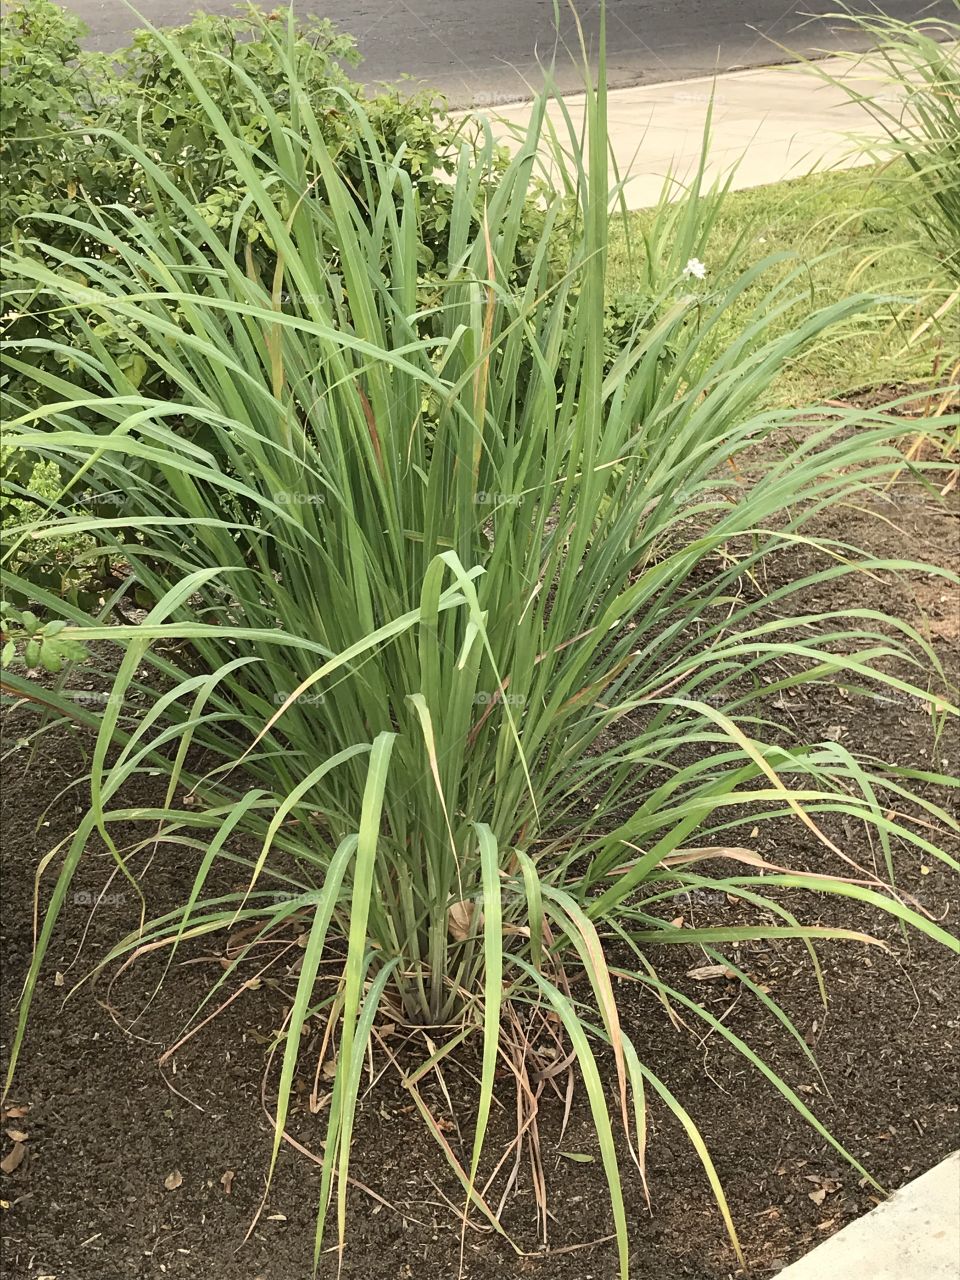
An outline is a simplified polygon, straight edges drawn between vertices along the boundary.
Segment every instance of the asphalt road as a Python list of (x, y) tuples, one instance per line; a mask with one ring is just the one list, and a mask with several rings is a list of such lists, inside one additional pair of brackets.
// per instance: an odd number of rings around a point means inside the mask
[[(298, 0), (297, 10), (322, 14), (356, 37), (364, 59), (358, 74), (365, 82), (392, 81), (406, 75), (444, 91), (455, 105), (476, 101), (490, 105), (531, 95), (527, 85), (539, 79), (537, 58), (550, 62), (556, 43), (553, 0)], [(851, 47), (851, 37), (825, 16), (811, 20), (802, 15), (827, 15), (841, 7), (839, 0), (693, 0), (608, 0), (608, 57), (610, 86), (688, 78), (739, 67), (781, 62), (789, 57), (776, 42), (802, 53)], [(137, 22), (123, 0), (60, 0), (84, 19), (90, 28), (90, 47), (111, 51), (121, 46)], [(154, 25), (176, 25), (199, 7), (211, 12), (230, 13), (235, 0), (134, 0), (135, 7)], [(879, 0), (879, 8), (893, 16), (910, 20), (925, 12), (947, 16), (956, 9), (946, 0)], [(576, 0), (587, 41), (597, 42), (599, 5), (595, 0)], [(561, 45), (557, 58), (558, 78), (564, 90), (578, 87), (580, 74)], [(561, 0), (561, 36), (571, 49), (576, 48), (575, 28), (567, 0)], [(870, 0), (853, 0), (852, 8), (871, 9)]]

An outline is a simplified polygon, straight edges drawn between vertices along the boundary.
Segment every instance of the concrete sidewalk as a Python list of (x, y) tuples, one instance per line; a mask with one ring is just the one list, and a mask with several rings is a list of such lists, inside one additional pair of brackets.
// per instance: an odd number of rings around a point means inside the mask
[[(621, 177), (630, 177), (625, 190), (628, 207), (636, 209), (657, 203), (669, 172), (681, 183), (698, 165), (707, 110), (711, 97), (714, 103), (708, 176), (727, 174), (736, 165), (733, 188), (746, 188), (802, 176), (816, 170), (870, 163), (856, 147), (852, 135), (881, 139), (886, 136), (861, 106), (850, 102), (843, 90), (821, 79), (810, 66), (796, 64), (739, 71), (719, 76), (610, 91), (608, 109), (610, 139)], [(887, 106), (895, 94), (888, 82), (868, 75), (842, 58), (829, 58), (817, 64), (821, 70), (846, 78), (859, 92), (884, 95)], [(530, 105), (521, 103), (487, 111), (499, 139), (511, 145), (511, 130), (527, 125)], [(583, 122), (584, 95), (563, 99), (576, 126)], [(568, 136), (559, 105), (552, 101), (547, 110), (562, 139)]]
[(903, 1187), (872, 1211), (839, 1231), (800, 1260), (779, 1273), (778, 1280), (955, 1280), (960, 1273), (960, 1152), (955, 1152), (930, 1171)]

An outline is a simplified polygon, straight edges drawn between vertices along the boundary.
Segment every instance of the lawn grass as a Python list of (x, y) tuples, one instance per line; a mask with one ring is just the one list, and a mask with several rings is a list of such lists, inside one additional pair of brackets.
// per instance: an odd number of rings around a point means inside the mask
[[(833, 332), (784, 369), (771, 390), (772, 403), (797, 405), (837, 396), (859, 388), (882, 384), (942, 382), (949, 372), (949, 355), (960, 350), (960, 309), (955, 307), (911, 341), (911, 337), (943, 304), (951, 289), (917, 241), (916, 230), (904, 201), (906, 168), (880, 165), (830, 172), (729, 193), (711, 235), (707, 278), (698, 290), (722, 281), (724, 259), (742, 236), (749, 240), (748, 262), (757, 263), (778, 253), (789, 253), (789, 261), (772, 265), (762, 281), (747, 289), (736, 306), (731, 307), (716, 339), (720, 345), (748, 323), (753, 308), (768, 291), (771, 273), (784, 275), (795, 266), (797, 256), (809, 262), (810, 296), (800, 306), (823, 307), (857, 291), (889, 295), (891, 300), (868, 309), (860, 320)], [(611, 241), (607, 287), (611, 301), (636, 289), (622, 219)], [(655, 216), (652, 209), (630, 214), (630, 236), (636, 245)], [(795, 310), (782, 317), (771, 336), (786, 330), (797, 319)]]

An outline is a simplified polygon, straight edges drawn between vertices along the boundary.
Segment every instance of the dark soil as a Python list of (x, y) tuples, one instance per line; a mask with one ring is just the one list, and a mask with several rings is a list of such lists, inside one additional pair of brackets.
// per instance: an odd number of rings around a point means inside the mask
[[(105, 981), (62, 998), (120, 933), (138, 922), (137, 896), (121, 877), (114, 879), (93, 918), (87, 895), (98, 896), (113, 865), (108, 855), (84, 859), (48, 954), (4, 1127), (28, 1134), (23, 1161), (0, 1182), (6, 1275), (27, 1280), (153, 1280), (162, 1276), (228, 1280), (308, 1280), (320, 1171), (307, 1155), (284, 1148), (263, 1212), (244, 1243), (263, 1192), (272, 1132), (259, 1098), (268, 1039), (282, 1023), (287, 996), (281, 979), (248, 989), (160, 1070), (158, 1063), (221, 970), (224, 939), (184, 947), (159, 994), (150, 1002), (164, 961), (152, 955), (132, 966), (109, 991)], [(889, 950), (838, 941), (819, 946), (831, 1003), (825, 1013), (802, 943), (742, 944), (739, 964), (771, 989), (815, 1051), (823, 1080), (781, 1026), (732, 980), (692, 980), (686, 970), (705, 962), (700, 951), (659, 947), (657, 970), (706, 1006), (788, 1080), (830, 1130), (887, 1190), (931, 1168), (958, 1144), (956, 970), (946, 950), (856, 906), (807, 897), (793, 904), (807, 922), (844, 923), (886, 940)], [(878, 1196), (738, 1052), (699, 1022), (674, 1030), (660, 1005), (626, 982), (621, 989), (625, 1024), (643, 1058), (691, 1111), (717, 1164), (753, 1276), (770, 1275), (877, 1202)], [(344, 1280), (450, 1280), (458, 1274), (460, 1190), (396, 1074), (388, 1067), (362, 1101), (352, 1174), (388, 1204), (352, 1187)], [(546, 1103), (541, 1132), (553, 1219), (549, 1254), (537, 1240), (534, 1198), (524, 1173), (503, 1222), (526, 1257), (485, 1229), (467, 1231), (462, 1274), (472, 1280), (513, 1276), (541, 1280), (614, 1280), (616, 1263), (611, 1223), (599, 1162), (596, 1147), (585, 1097), (579, 1091), (561, 1141), (562, 1105)], [(58, 729), (9, 754), (4, 766), (5, 1052), (9, 1052), (14, 1006), (31, 951), (34, 880), (39, 861), (75, 825), (83, 792), (66, 787), (83, 772), (90, 741), (81, 731)], [(652, 1205), (648, 1211), (638, 1177), (624, 1165), (635, 1280), (713, 1280), (745, 1274), (733, 1255), (695, 1151), (665, 1107), (653, 1101), (648, 1158)], [(838, 738), (852, 749), (904, 764), (948, 770), (957, 763), (957, 736), (934, 742), (929, 716), (910, 698), (877, 701), (824, 686), (770, 712), (798, 725), (807, 739)], [(816, 532), (896, 558), (955, 565), (960, 538), (960, 511), (906, 482), (868, 509), (839, 509), (820, 521)], [(866, 606), (906, 618), (930, 638), (948, 672), (958, 673), (958, 615), (956, 595), (941, 580), (912, 573), (838, 579), (802, 607)], [(950, 929), (960, 914), (958, 883), (937, 860), (906, 848), (896, 854), (897, 881)], [(802, 825), (763, 823), (754, 844), (780, 864), (819, 866), (821, 854)], [(176, 901), (183, 885), (176, 848), (159, 848), (143, 882), (151, 914)], [(307, 1149), (320, 1151), (325, 1116), (310, 1113), (304, 1079), (289, 1127)], [(862, 835), (838, 822), (823, 825), (861, 861), (874, 858)], [(814, 566), (817, 553), (802, 547), (774, 566), (783, 582)], [(6, 749), (37, 726), (35, 712), (20, 707), (7, 716)], [(491, 1153), (510, 1138), (512, 1094), (504, 1090), (505, 1111), (494, 1119)], [(712, 901), (680, 908), (700, 923), (733, 908)], [(446, 1077), (451, 1093), (469, 1096), (469, 1078), (454, 1064)], [(144, 780), (130, 802), (157, 802), (163, 789)], [(337, 1275), (336, 1253), (327, 1253), (319, 1274)]]

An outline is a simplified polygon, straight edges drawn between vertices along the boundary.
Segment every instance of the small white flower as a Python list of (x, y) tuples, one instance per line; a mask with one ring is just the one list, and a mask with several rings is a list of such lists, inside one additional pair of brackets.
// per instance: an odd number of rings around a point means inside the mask
[(707, 271), (706, 265), (697, 258), (691, 258), (687, 263), (682, 273), (685, 278), (694, 277), (701, 280), (704, 279)]

